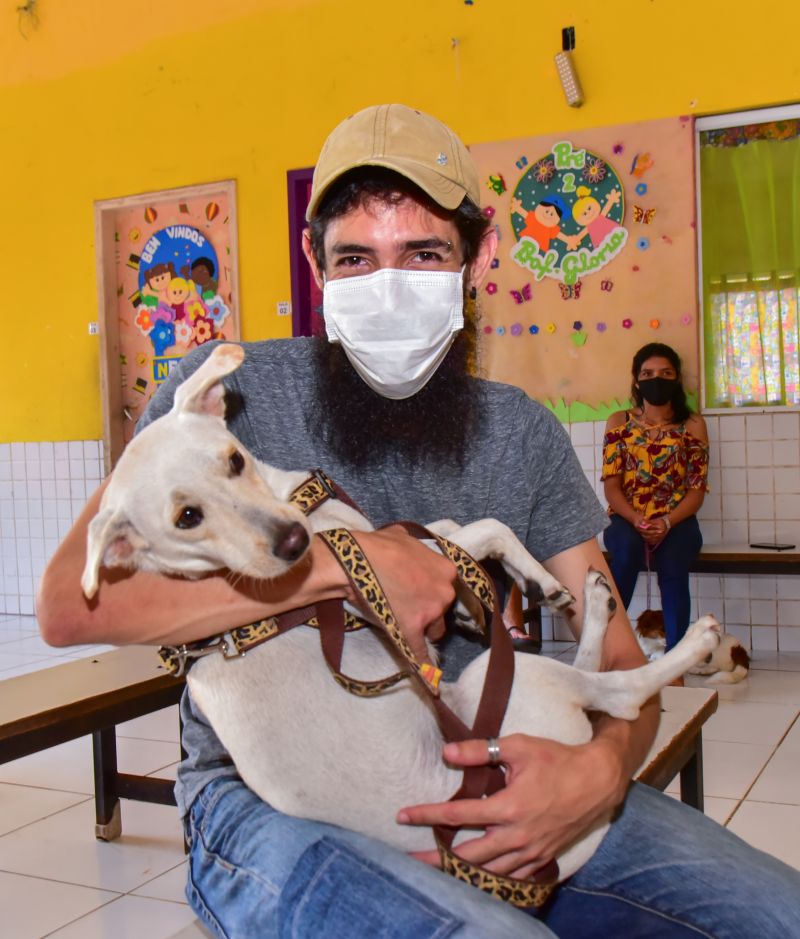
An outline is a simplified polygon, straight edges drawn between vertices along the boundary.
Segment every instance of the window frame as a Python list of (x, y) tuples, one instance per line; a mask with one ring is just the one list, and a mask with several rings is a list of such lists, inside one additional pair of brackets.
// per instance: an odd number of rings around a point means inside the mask
[(733, 405), (729, 407), (707, 407), (706, 402), (705, 336), (705, 320), (706, 314), (703, 285), (704, 281), (702, 250), (702, 207), (700, 169), (700, 135), (704, 131), (733, 127), (754, 123), (764, 123), (788, 119), (800, 119), (800, 102), (793, 104), (721, 113), (696, 118), (694, 122), (696, 231), (697, 291), (699, 314), (699, 404), (701, 413), (710, 415), (774, 413), (795, 413), (800, 411), (800, 405)]

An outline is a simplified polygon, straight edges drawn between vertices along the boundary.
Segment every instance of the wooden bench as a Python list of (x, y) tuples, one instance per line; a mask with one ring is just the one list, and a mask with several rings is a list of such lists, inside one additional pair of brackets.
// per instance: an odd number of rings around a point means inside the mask
[(708, 544), (703, 546), (700, 553), (689, 569), (695, 573), (740, 574), (764, 574), (771, 575), (800, 574), (800, 553), (796, 550), (773, 550), (757, 549), (741, 544), (722, 545), (718, 544)]
[[(131, 646), (4, 680), (0, 700), (0, 764), (91, 734), (93, 747), (96, 817), (95, 837), (110, 841), (121, 835), (120, 797), (175, 806), (172, 780), (121, 773), (117, 769), (116, 725), (178, 703), (185, 683), (165, 673), (152, 647)], [(658, 736), (636, 778), (661, 790), (680, 773), (682, 801), (703, 810), (702, 762), (702, 725), (717, 708), (717, 693), (709, 689), (665, 688), (662, 696), (663, 714)]]
[(178, 703), (185, 681), (171, 677), (159, 663), (153, 647), (130, 646), (85, 659), (73, 661), (2, 681), (0, 700), (0, 763), (7, 762), (86, 735), (92, 734), (96, 812), (96, 837), (105, 841), (117, 838), (121, 832), (120, 797), (174, 806), (173, 780), (120, 773), (117, 768), (116, 725)]
[(702, 760), (702, 726), (718, 708), (718, 693), (710, 688), (668, 687), (662, 690), (661, 697), (662, 707), (661, 722), (655, 740), (647, 757), (637, 773), (636, 780), (663, 791), (676, 776), (680, 774), (680, 795), (683, 802), (699, 810), (704, 811), (703, 765)]

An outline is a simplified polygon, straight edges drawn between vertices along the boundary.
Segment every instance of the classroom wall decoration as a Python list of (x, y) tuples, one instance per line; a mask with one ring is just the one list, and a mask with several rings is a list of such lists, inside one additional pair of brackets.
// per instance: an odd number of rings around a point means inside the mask
[(602, 419), (629, 399), (631, 356), (643, 345), (654, 340), (674, 346), (683, 358), (687, 388), (697, 388), (698, 361), (693, 133), (691, 118), (676, 118), (471, 146), (485, 188), (484, 213), (495, 223), (500, 247), (480, 300), (484, 372), (491, 378), (517, 385), (550, 407), (565, 421)]
[(105, 201), (96, 204), (99, 249), (98, 266), (101, 283), (103, 356), (102, 361), (106, 441), (112, 465), (132, 436), (136, 421), (154, 392), (185, 353), (213, 339), (239, 339), (236, 239), (235, 183), (226, 182)]

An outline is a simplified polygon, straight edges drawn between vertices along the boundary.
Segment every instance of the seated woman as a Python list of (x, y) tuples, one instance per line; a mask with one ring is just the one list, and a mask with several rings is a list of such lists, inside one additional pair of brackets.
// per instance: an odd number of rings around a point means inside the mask
[(631, 411), (613, 413), (606, 424), (602, 476), (612, 524), (605, 532), (605, 545), (610, 554), (610, 567), (626, 609), (631, 602), (639, 571), (646, 569), (657, 571), (668, 650), (684, 635), (690, 620), (689, 568), (703, 545), (696, 514), (704, 500), (708, 467), (708, 438), (704, 418), (689, 411), (682, 382), (680, 357), (670, 346), (652, 342), (639, 350), (633, 358), (631, 393), (635, 406)]

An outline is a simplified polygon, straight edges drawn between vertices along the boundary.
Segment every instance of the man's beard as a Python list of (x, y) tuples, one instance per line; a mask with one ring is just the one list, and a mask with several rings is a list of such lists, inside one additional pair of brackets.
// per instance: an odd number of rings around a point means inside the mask
[(429, 382), (416, 395), (400, 400), (386, 398), (376, 392), (362, 380), (349, 362), (339, 343), (330, 343), (323, 337), (316, 337), (316, 405), (309, 420), (312, 432), (323, 439), (336, 458), (348, 465), (360, 468), (394, 455), (415, 464), (428, 463), (432, 465), (461, 464), (470, 441), (477, 430), (480, 418), (481, 385), (472, 378), (470, 373), (474, 365), (475, 327), (470, 324), (457, 335), (446, 356)]

